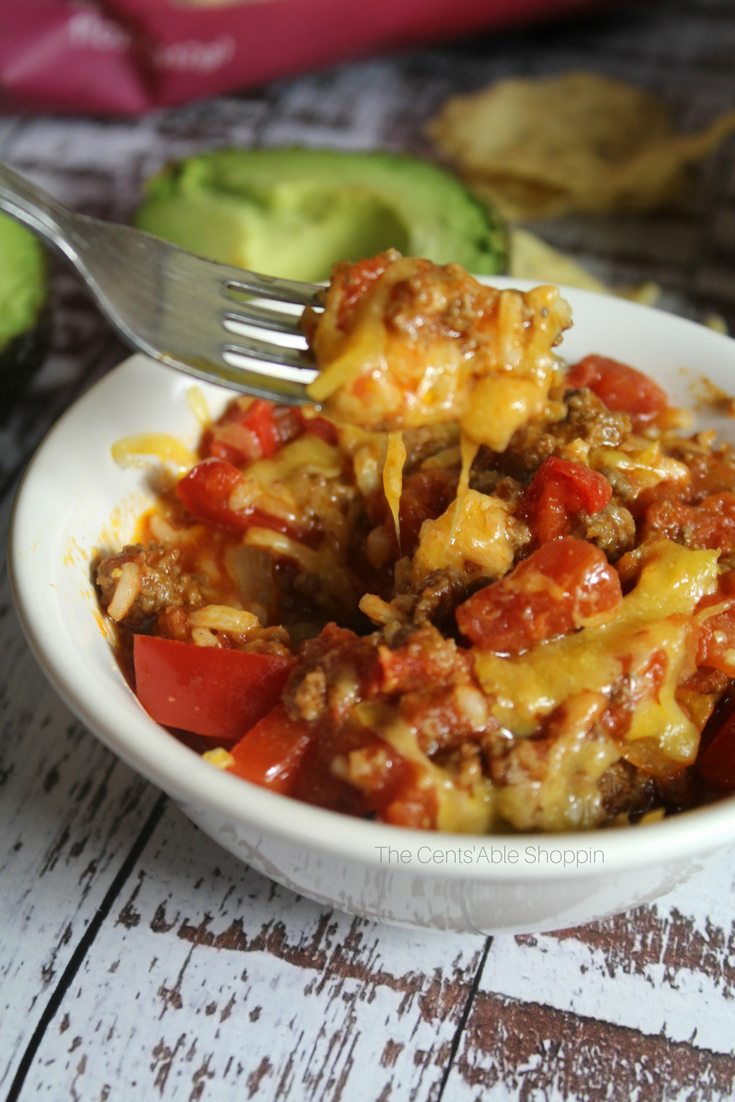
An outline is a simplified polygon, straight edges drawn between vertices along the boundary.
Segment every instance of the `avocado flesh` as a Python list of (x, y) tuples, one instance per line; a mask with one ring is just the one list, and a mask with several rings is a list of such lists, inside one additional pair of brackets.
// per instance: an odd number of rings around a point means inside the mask
[(196, 253), (224, 263), (289, 278), (311, 281), (327, 280), (335, 260), (360, 260), (392, 247), (408, 256), (423, 256), (437, 263), (455, 261), (476, 274), (497, 274), (506, 268), (505, 231), (453, 176), (436, 166), (410, 156), (379, 153), (358, 153), (290, 148), (286, 149), (227, 150), (196, 156), (170, 166), (148, 183), (147, 196), (135, 219), (138, 227)]
[(9, 216), (0, 215), (0, 399), (4, 405), (19, 394), (30, 380), (32, 374), (42, 363), (48, 349), (50, 330), (48, 303), (48, 277), (46, 255), (42, 246), (35, 236)]
[(36, 237), (13, 219), (5, 215), (0, 215), (0, 352), (4, 349), (12, 339), (32, 328), (45, 301), (47, 293), (46, 274), (46, 261), (43, 249)]

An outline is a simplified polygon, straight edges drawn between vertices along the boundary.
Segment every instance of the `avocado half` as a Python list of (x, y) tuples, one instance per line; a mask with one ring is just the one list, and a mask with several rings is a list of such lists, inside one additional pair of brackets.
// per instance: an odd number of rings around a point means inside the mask
[(393, 247), (406, 256), (423, 256), (439, 264), (454, 261), (475, 274), (496, 274), (505, 271), (507, 260), (506, 233), (501, 220), (487, 211), (451, 173), (413, 156), (376, 152), (348, 152), (294, 148), (223, 150), (195, 156), (170, 165), (147, 183), (146, 197), (134, 220), (138, 227), (200, 255), (229, 264), (283, 277), (309, 281), (328, 280), (333, 262), (340, 260), (356, 261)]
[(21, 393), (45, 358), (50, 342), (50, 312), (48, 304), (48, 268), (46, 255), (42, 245), (34, 235), (9, 216), (0, 215), (0, 407), (6, 411), (11, 400)]

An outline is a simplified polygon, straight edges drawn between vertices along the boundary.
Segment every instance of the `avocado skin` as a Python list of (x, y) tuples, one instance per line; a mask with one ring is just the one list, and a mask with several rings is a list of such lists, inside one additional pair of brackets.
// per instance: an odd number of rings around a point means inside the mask
[(52, 332), (52, 312), (48, 304), (39, 313), (32, 327), (9, 341), (0, 352), (0, 421), (9, 410), (9, 406), (22, 395), (30, 383), (33, 376), (44, 362), (50, 349)]
[(7, 412), (10, 404), (25, 390), (36, 370), (41, 366), (49, 350), (51, 331), (51, 313), (49, 302), (48, 263), (44, 248), (33, 234), (7, 215), (0, 215), (0, 410)]
[(405, 255), (425, 257), (437, 263), (457, 262), (474, 274), (499, 274), (507, 268), (507, 245), (504, 225), (473, 197), (456, 177), (438, 166), (409, 155), (380, 152), (348, 152), (291, 147), (266, 149), (230, 149), (201, 154), (170, 165), (147, 182), (145, 199), (134, 220), (139, 228), (217, 261), (285, 277), (313, 281), (327, 280), (335, 260), (355, 261), (393, 247)]

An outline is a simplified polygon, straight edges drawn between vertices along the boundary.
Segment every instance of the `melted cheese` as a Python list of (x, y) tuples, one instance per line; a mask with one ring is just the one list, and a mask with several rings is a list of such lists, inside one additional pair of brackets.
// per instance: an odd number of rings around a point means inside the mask
[(215, 767), (223, 771), (229, 770), (235, 763), (235, 757), (222, 747), (218, 747), (203, 753), (202, 758)]
[(389, 430), (458, 420), (470, 437), (497, 450), (503, 450), (518, 427), (543, 412), (551, 386), (560, 379), (560, 364), (552, 349), (571, 322), (571, 311), (555, 287), (542, 286), (525, 293), (484, 287), (454, 265), (440, 267), (423, 260), (394, 256), (385, 270), (357, 303), (346, 327), (340, 313), (341, 293), (338, 283), (328, 290), (325, 310), (317, 322), (311, 342), (320, 373), (308, 389), (310, 397), (338, 419), (367, 428)]
[(153, 459), (170, 464), (183, 474), (196, 464), (197, 458), (191, 450), (179, 439), (169, 434), (157, 432), (132, 435), (114, 443), (111, 450), (112, 458), (122, 468), (138, 468), (146, 465), (148, 460)]
[(470, 488), (470, 477), (472, 465), (480, 446), (462, 432), (460, 439), (460, 456), (461, 464), (460, 473), (454, 506), (454, 515), (447, 543), (448, 547), (455, 538), (456, 531), (464, 512), (466, 498)]
[(383, 474), (383, 485), (386, 498), (393, 517), (397, 542), (400, 548), (400, 520), (399, 511), (402, 488), (402, 475), (407, 453), (403, 439), (402, 432), (389, 433), (387, 450)]
[(674, 459), (663, 455), (660, 442), (657, 441), (641, 449), (630, 448), (624, 451), (606, 447), (592, 448), (589, 453), (588, 465), (597, 470), (617, 470), (624, 472), (630, 482), (634, 484), (638, 493), (667, 480), (684, 481), (690, 479), (690, 473), (686, 465)]
[(257, 460), (247, 467), (247, 476), (264, 486), (280, 481), (299, 471), (310, 473), (320, 473), (329, 478), (337, 477), (342, 471), (342, 457), (338, 447), (330, 445), (321, 438), (311, 433), (306, 433), (282, 447), (272, 458)]
[(603, 797), (597, 782), (603, 774), (621, 755), (617, 744), (603, 732), (591, 730), (608, 703), (602, 694), (582, 693), (570, 703), (564, 733), (549, 744), (546, 766), (540, 777), (529, 775), (525, 781), (519, 777), (516, 783), (501, 787), (497, 793), (496, 804), (499, 815), (518, 830), (554, 830), (587, 829), (598, 825), (605, 817)]
[(476, 651), (476, 672), (486, 693), (491, 697), (494, 717), (518, 737), (534, 735), (540, 721), (568, 698), (586, 690), (608, 694), (627, 670), (633, 680), (645, 670), (654, 651), (663, 650), (668, 661), (665, 676), (657, 698), (644, 700), (636, 710), (625, 742), (632, 744), (645, 741), (646, 747), (628, 748), (624, 755), (634, 760), (661, 765), (663, 760), (687, 764), (696, 756), (699, 732), (676, 702), (675, 691), (691, 657), (688, 620), (701, 597), (715, 591), (718, 551), (693, 551), (663, 539), (646, 547), (644, 565), (636, 588), (625, 597), (613, 623), (590, 626), (512, 659)]
[(477, 383), (473, 389), (471, 408), (461, 416), (460, 424), (462, 429), (469, 437), (501, 453), (506, 449), (515, 431), (530, 420), (541, 415), (545, 409), (547, 390), (543, 383), (533, 378), (520, 378), (508, 373), (488, 376)]
[(508, 504), (500, 499), (467, 488), (464, 496), (454, 501), (438, 519), (424, 521), (420, 530), (419, 545), (413, 560), (413, 581), (418, 584), (436, 569), (451, 568), (465, 581), (481, 576), (494, 579), (512, 568), (515, 549), (518, 545), (518, 525)]
[(193, 385), (186, 391), (186, 398), (187, 404), (199, 423), (202, 429), (207, 429), (212, 422), (211, 414), (204, 393), (198, 385)]
[(355, 713), (360, 722), (369, 727), (406, 759), (419, 768), (419, 783), (423, 788), (433, 788), (437, 799), (437, 812), (436, 829), (454, 833), (469, 833), (486, 834), (494, 828), (494, 788), (489, 778), (479, 775), (468, 785), (460, 785), (450, 772), (431, 761), (420, 748), (413, 728), (397, 716), (394, 710), (382, 704), (363, 703), (356, 706)]

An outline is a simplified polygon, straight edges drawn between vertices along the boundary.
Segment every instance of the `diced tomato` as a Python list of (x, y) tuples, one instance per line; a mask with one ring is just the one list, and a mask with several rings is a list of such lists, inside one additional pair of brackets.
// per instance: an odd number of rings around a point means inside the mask
[(233, 464), (241, 465), (274, 455), (284, 444), (297, 437), (303, 432), (303, 421), (294, 408), (287, 406), (280, 406), (262, 399), (254, 399), (244, 409), (239, 399), (233, 402), (207, 432), (203, 444), (205, 453)]
[(305, 431), (310, 432), (319, 437), (331, 446), (336, 446), (339, 440), (339, 436), (337, 427), (335, 423), (324, 417), (317, 415), (310, 415), (306, 413), (301, 409), (295, 409), (294, 413), (301, 423)]
[[(292, 720), (281, 702), (246, 733), (231, 751), (234, 761), (228, 770), (251, 782), (312, 804), (352, 815), (374, 815), (384, 821), (417, 828), (429, 828), (435, 823), (438, 805), (435, 787), (427, 777), (425, 767), (409, 760), (371, 728), (353, 720), (348, 703), (335, 701), (314, 721)], [(325, 672), (328, 682), (335, 677), (352, 684), (359, 698), (369, 695), (379, 672), (375, 645), (332, 623), (317, 637), (305, 644), (300, 654), (299, 674), (318, 667)]]
[(137, 694), (146, 711), (159, 723), (225, 741), (237, 739), (272, 708), (279, 698), (294, 662), (290, 657), (249, 653), (217, 647), (205, 647), (139, 634), (134, 638), (134, 664)]
[(242, 471), (224, 460), (211, 457), (202, 461), (190, 470), (176, 485), (177, 496), (187, 510), (195, 519), (229, 529), (245, 530), (251, 527), (264, 527), (281, 531), (295, 538), (306, 538), (308, 533), (295, 531), (286, 521), (251, 507), (241, 510), (233, 510), (229, 504), (230, 496), (237, 485), (243, 478)]
[[(436, 789), (422, 766), (408, 759), (371, 729), (347, 722), (335, 727), (328, 721), (318, 729), (318, 734), (295, 779), (291, 792), (295, 798), (350, 815), (373, 815), (382, 821), (419, 829), (427, 829), (435, 824), (438, 805)], [(349, 760), (355, 768), (354, 754), (359, 756), (359, 764), (353, 774), (353, 782), (343, 777), (343, 771)], [(342, 763), (342, 770), (334, 769), (337, 762)]]
[(542, 543), (568, 535), (574, 516), (583, 511), (593, 516), (605, 507), (612, 499), (612, 487), (604, 476), (581, 463), (573, 462), (552, 456), (543, 461), (521, 501), (519, 512), (528, 524), (537, 541)]
[(401, 536), (401, 546), (399, 550), (395, 534), (395, 525), (383, 488), (376, 491), (369, 503), (369, 519), (375, 527), (382, 525), (391, 540), (393, 560), (400, 554), (409, 555), (414, 553), (418, 545), (420, 529), (425, 520), (438, 518), (455, 498), (458, 480), (458, 470), (438, 467), (412, 473), (403, 484), (399, 507), (399, 524)]
[(660, 413), (668, 407), (667, 395), (653, 380), (643, 373), (623, 363), (598, 355), (589, 355), (569, 370), (565, 380), (568, 386), (576, 388), (586, 387), (594, 392), (611, 411), (629, 413), (634, 431), (639, 431), (652, 421)]
[(457, 608), (456, 617), (461, 632), (475, 645), (501, 655), (517, 655), (540, 643), (578, 628), (600, 614), (613, 612), (622, 602), (622, 591), (618, 575), (601, 550), (583, 540), (564, 538), (543, 545), (509, 574), (479, 591)]
[(331, 289), (336, 288), (336, 293), (340, 295), (340, 300), (337, 318), (337, 328), (344, 330), (348, 328), (356, 307), (372, 285), (384, 274), (390, 262), (384, 253), (343, 267), (338, 267), (333, 274)]
[(717, 709), (703, 733), (703, 740), (697, 760), (697, 767), (700, 774), (705, 781), (722, 790), (735, 792), (735, 698), (730, 694)]
[(304, 720), (292, 721), (282, 703), (278, 705), (263, 718), (230, 750), (235, 762), (227, 770), (253, 783), (285, 795), (291, 794), (305, 756), (315, 737), (315, 730)]
[(243, 528), (249, 526), (245, 515), (232, 510), (229, 505), (230, 495), (243, 477), (241, 471), (231, 463), (214, 456), (204, 460), (191, 469), (178, 483), (176, 487), (177, 496), (188, 511), (195, 519), (230, 528)]
[(654, 502), (646, 509), (644, 539), (653, 531), (676, 541), (685, 542), (687, 547), (719, 550), (723, 553), (730, 553), (735, 547), (735, 493), (726, 492), (707, 496), (699, 505), (690, 505), (678, 500), (663, 499)]
[[(720, 576), (717, 592), (701, 599), (696, 610), (701, 613), (696, 659), (697, 666), (721, 671), (729, 675), (735, 666), (728, 656), (732, 659), (735, 643), (735, 570)], [(708, 608), (714, 609), (711, 615), (706, 613)]]

